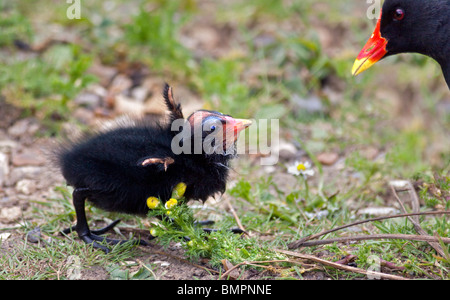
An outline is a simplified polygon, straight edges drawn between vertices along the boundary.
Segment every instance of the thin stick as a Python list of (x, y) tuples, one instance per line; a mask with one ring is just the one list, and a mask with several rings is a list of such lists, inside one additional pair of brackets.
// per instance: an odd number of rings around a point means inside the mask
[(379, 217), (367, 219), (344, 225), (328, 230), (323, 231), (319, 233), (311, 235), (291, 243), (288, 246), (289, 249), (294, 249), (298, 248), (307, 241), (330, 233), (336, 231), (350, 227), (370, 222), (377, 221), (394, 218), (411, 216), (416, 215), (434, 215), (445, 214), (450, 215), (450, 211), (438, 211), (434, 212), (424, 212), (416, 213), (400, 214), (388, 216)]
[[(419, 200), (410, 182), (406, 182), (409, 187), (409, 193), (411, 196), (411, 200), (412, 204), (413, 212), (418, 212), (419, 208)], [(420, 226), (417, 215), (415, 218), (408, 216), (408, 220), (412, 223), (417, 233), (424, 236), (428, 236), (427, 232)], [(435, 249), (435, 250), (440, 256), (445, 257), (445, 253), (441, 246), (440, 246), (439, 242), (428, 242), (429, 245)], [(404, 213), (407, 213), (406, 209), (403, 202), (398, 195), (393, 185), (391, 185), (391, 189), (393, 193), (394, 196), (399, 203)]]
[(241, 222), (239, 218), (231, 204), (228, 198), (226, 202), (227, 204), (229, 209), (237, 223), (240, 230), (241, 229), (244, 233), (244, 234), (248, 236), (249, 235), (246, 231)]
[(340, 269), (351, 272), (361, 274), (375, 278), (379, 278), (395, 280), (407, 280), (407, 278), (395, 275), (385, 274), (380, 272), (372, 271), (367, 271), (363, 269), (348, 266), (339, 264), (318, 258), (314, 256), (294, 252), (285, 250), (275, 249), (275, 251), (287, 255), (303, 259), (310, 260), (317, 262), (321, 264), (333, 267), (337, 269)]
[(418, 241), (429, 242), (439, 242), (439, 238), (443, 243), (450, 244), (450, 238), (439, 237), (418, 235), (400, 234), (375, 234), (371, 235), (360, 235), (344, 237), (334, 238), (322, 240), (312, 241), (306, 241), (300, 246), (304, 247), (321, 245), (334, 243), (335, 242), (343, 242), (364, 240), (389, 239), (398, 239)]
[(263, 266), (259, 266), (259, 264), (267, 263), (284, 262), (292, 262), (289, 260), (270, 260), (268, 261), (253, 261), (249, 262), (245, 261), (241, 263), (239, 263), (229, 269), (224, 273), (222, 274), (220, 278), (222, 279), (229, 275), (231, 272), (241, 266), (246, 265), (251, 265), (261, 267), (265, 267)]
[(139, 264), (142, 268), (143, 267), (151, 273), (156, 280), (158, 279), (155, 273), (148, 267), (139, 259), (136, 259), (136, 260)]

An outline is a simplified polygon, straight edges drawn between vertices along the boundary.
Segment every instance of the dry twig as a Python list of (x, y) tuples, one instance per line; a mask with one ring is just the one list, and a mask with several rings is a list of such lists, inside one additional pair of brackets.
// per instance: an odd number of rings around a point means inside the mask
[[(437, 211), (435, 212), (424, 212), (416, 213), (400, 214), (388, 216), (379, 217), (363, 220), (348, 224), (344, 225), (328, 230), (326, 230), (316, 234), (308, 236), (299, 240), (293, 242), (288, 245), (288, 249), (295, 249), (305, 245), (308, 240), (314, 239), (319, 237), (339, 230), (358, 225), (370, 222), (377, 221), (394, 218), (411, 216), (418, 215), (434, 215), (445, 214), (450, 215), (450, 211)], [(370, 238), (370, 235), (366, 236)]]
[(241, 229), (244, 233), (244, 234), (248, 236), (248, 234), (242, 224), (239, 218), (231, 204), (228, 198), (226, 202), (229, 209), (236, 221), (238, 225), (239, 229)]
[(407, 280), (407, 278), (395, 275), (387, 274), (379, 272), (373, 271), (369, 271), (362, 269), (348, 266), (325, 260), (311, 255), (303, 254), (285, 250), (275, 249), (275, 251), (290, 256), (313, 261), (324, 265), (351, 272), (361, 274), (375, 278), (383, 279), (400, 280)]
[(399, 234), (375, 234), (371, 235), (359, 235), (344, 237), (335, 238), (313, 241), (307, 241), (300, 245), (306, 247), (311, 246), (315, 246), (334, 243), (335, 242), (342, 242), (355, 241), (366, 240), (387, 239), (398, 239), (418, 241), (429, 242), (427, 243), (434, 242), (439, 242), (440, 239), (443, 243), (450, 244), (450, 238), (437, 237), (426, 235), (428, 236), (421, 235)]
[[(408, 187), (408, 191), (410, 195), (411, 201), (411, 206), (414, 213), (418, 213), (420, 206), (419, 199), (416, 194), (414, 188), (410, 182), (406, 181), (405, 183)], [(408, 219), (412, 223), (417, 233), (424, 236), (428, 236), (427, 232), (420, 226), (418, 216), (413, 217), (408, 215)], [(439, 255), (445, 258), (445, 253), (440, 245), (438, 240), (437, 242), (428, 242), (430, 246), (434, 248)], [(394, 184), (390, 185), (394, 196), (399, 203), (404, 213), (407, 213), (406, 209), (403, 202), (398, 195), (395, 188)]]
[(269, 268), (271, 269), (273, 267), (262, 266), (259, 264), (267, 263), (286, 262), (292, 262), (289, 260), (270, 260), (268, 261), (258, 261), (244, 262), (237, 264), (234, 266), (230, 268), (224, 273), (222, 274), (220, 278), (223, 279), (227, 277), (231, 272), (241, 266), (245, 265), (249, 265), (258, 267)]

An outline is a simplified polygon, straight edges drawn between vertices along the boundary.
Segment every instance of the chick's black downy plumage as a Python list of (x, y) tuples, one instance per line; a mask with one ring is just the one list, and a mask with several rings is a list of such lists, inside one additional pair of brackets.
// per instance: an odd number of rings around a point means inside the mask
[[(69, 185), (74, 187), (73, 200), (77, 218), (77, 225), (73, 227), (86, 243), (92, 243), (95, 247), (108, 251), (105, 247), (95, 242), (106, 240), (96, 235), (105, 232), (113, 227), (116, 222), (98, 231), (89, 231), (84, 208), (86, 199), (95, 206), (108, 211), (140, 215), (144, 215), (149, 211), (145, 201), (149, 197), (158, 197), (164, 202), (170, 198), (173, 189), (180, 181), (186, 184), (185, 198), (206, 201), (208, 197), (224, 192), (229, 170), (229, 162), (234, 156), (235, 142), (240, 131), (249, 126), (251, 121), (236, 119), (218, 112), (202, 110), (194, 113), (184, 120), (180, 104), (176, 104), (173, 98), (172, 89), (166, 84), (163, 95), (170, 114), (167, 123), (150, 124), (140, 121), (133, 125), (124, 125), (82, 138), (77, 141), (67, 143), (60, 148), (57, 155), (59, 165), (63, 175)], [(106, 239), (109, 243), (116, 243), (121, 241)], [(194, 148), (200, 144), (200, 151), (194, 152)], [(210, 145), (210, 152), (204, 144)]]

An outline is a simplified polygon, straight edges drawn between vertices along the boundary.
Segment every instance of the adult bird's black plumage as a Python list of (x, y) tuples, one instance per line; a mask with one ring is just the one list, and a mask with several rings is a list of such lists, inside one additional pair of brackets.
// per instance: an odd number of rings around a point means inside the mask
[(431, 57), (439, 63), (442, 69), (447, 84), (450, 89), (450, 0), (386, 0), (383, 5), (380, 18), (372, 35), (360, 53), (355, 62), (352, 72), (355, 76), (367, 69), (382, 58), (400, 53), (411, 52), (419, 53)]
[[(180, 105), (174, 102), (172, 88), (166, 85), (163, 94), (166, 105), (170, 112), (168, 122), (151, 124), (140, 121), (133, 125), (120, 125), (116, 128), (93, 134), (62, 145), (57, 152), (57, 159), (63, 175), (69, 185), (74, 186), (73, 203), (76, 211), (77, 223), (74, 227), (81, 239), (107, 252), (107, 248), (95, 242), (106, 240), (96, 235), (105, 232), (113, 227), (116, 222), (100, 230), (91, 231), (88, 226), (85, 213), (85, 201), (87, 200), (95, 206), (108, 211), (140, 215), (147, 215), (148, 209), (145, 200), (149, 197), (158, 197), (164, 202), (170, 198), (173, 189), (180, 181), (186, 184), (185, 198), (205, 201), (216, 193), (224, 193), (229, 170), (229, 162), (235, 155), (235, 145), (239, 132), (249, 126), (251, 122), (247, 120), (236, 119), (218, 112), (202, 110), (195, 112), (185, 120)], [(121, 241), (106, 239), (109, 243), (116, 243)]]

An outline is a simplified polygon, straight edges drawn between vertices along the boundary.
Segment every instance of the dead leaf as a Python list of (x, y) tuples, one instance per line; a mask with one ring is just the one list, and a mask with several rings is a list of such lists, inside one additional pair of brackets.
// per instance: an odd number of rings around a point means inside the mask
[(226, 259), (225, 259), (221, 260), (221, 261), (224, 267), (225, 271), (227, 271), (234, 267), (234, 265)]

